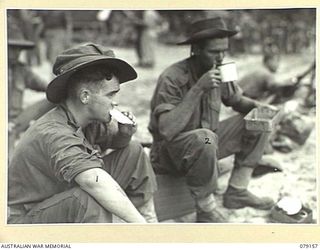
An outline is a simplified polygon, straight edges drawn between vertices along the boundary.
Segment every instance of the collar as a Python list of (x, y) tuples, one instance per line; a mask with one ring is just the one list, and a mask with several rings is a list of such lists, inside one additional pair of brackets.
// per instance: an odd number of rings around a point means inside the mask
[(77, 132), (82, 131), (81, 127), (78, 125), (76, 120), (71, 112), (68, 108), (66, 104), (65, 103), (61, 103), (60, 105), (59, 103), (59, 106), (64, 112), (67, 118), (67, 124), (75, 128)]

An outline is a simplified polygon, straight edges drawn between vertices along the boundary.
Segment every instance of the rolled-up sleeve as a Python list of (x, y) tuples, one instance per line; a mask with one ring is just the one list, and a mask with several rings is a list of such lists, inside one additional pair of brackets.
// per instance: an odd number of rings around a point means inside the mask
[(58, 129), (57, 125), (56, 127), (45, 134), (44, 139), (51, 142), (47, 146), (47, 153), (50, 157), (49, 163), (56, 177), (61, 181), (72, 182), (75, 177), (80, 173), (86, 170), (94, 168), (103, 168), (103, 163), (99, 151), (90, 146), (90, 144), (85, 142), (85, 137), (79, 137), (76, 132), (73, 132), (69, 129), (62, 126)]

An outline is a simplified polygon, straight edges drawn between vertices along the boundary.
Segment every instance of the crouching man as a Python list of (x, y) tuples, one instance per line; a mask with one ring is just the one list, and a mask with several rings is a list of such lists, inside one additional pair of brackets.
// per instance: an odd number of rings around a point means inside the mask
[(7, 223), (105, 223), (112, 222), (112, 213), (126, 222), (136, 223), (157, 222), (153, 202), (153, 194), (156, 189), (155, 176), (147, 156), (140, 145), (131, 141), (131, 136), (136, 130), (133, 114), (125, 113), (132, 120), (132, 124), (121, 124), (114, 120), (110, 113), (113, 107), (113, 98), (120, 89), (120, 84), (135, 79), (137, 75), (134, 69), (126, 62), (115, 57), (114, 52), (99, 45), (90, 43), (84, 45), (80, 45), (62, 52), (57, 58), (53, 68), (56, 77), (48, 86), (46, 92), (48, 101), (58, 105), (34, 123), (27, 131), (16, 148), (9, 168), (8, 193), (8, 202), (10, 214)]

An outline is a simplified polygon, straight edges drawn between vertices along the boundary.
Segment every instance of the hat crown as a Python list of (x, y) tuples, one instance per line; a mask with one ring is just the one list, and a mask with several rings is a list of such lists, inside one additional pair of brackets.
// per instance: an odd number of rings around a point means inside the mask
[(53, 72), (55, 75), (59, 75), (68, 70), (74, 67), (78, 64), (87, 59), (84, 59), (89, 57), (96, 56), (102, 56), (106, 57), (115, 58), (115, 55), (113, 51), (106, 48), (100, 45), (92, 43), (88, 43), (86, 44), (80, 45), (73, 48), (68, 49), (64, 51), (59, 55), (57, 57), (55, 63), (53, 67)]
[(227, 28), (226, 24), (221, 17), (215, 17), (215, 18), (200, 20), (192, 23), (190, 26), (188, 34), (191, 35), (192, 35), (199, 32), (211, 29), (215, 29), (226, 30)]

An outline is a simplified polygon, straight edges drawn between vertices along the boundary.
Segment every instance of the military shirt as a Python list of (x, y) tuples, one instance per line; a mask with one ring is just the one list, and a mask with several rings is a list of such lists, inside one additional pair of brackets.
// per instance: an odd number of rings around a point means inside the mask
[(9, 167), (8, 184), (8, 205), (23, 205), (28, 206), (46, 199), (53, 195), (64, 191), (75, 185), (74, 178), (80, 173), (89, 169), (103, 167), (103, 161), (101, 157), (101, 152), (108, 148), (116, 148), (123, 147), (129, 143), (131, 137), (121, 135), (118, 130), (118, 126), (117, 122), (113, 120), (108, 124), (102, 124), (98, 122), (91, 123), (83, 131), (65, 105), (59, 105), (36, 121), (25, 133), (16, 147), (12, 160)]
[[(159, 132), (158, 121), (159, 115), (173, 109), (182, 102), (184, 97), (192, 87), (195, 85), (199, 78), (196, 73), (194, 62), (191, 57), (174, 64), (165, 70), (160, 76), (153, 96), (151, 102), (151, 116), (149, 126), (149, 130), (152, 134), (155, 142), (163, 140)], [(215, 88), (203, 94), (201, 104), (194, 111), (189, 121), (182, 132), (193, 130), (199, 128), (207, 128), (215, 131), (218, 127), (220, 110), (222, 101), (227, 106), (232, 106), (239, 102), (241, 98), (242, 92), (239, 86), (234, 82), (230, 82), (228, 83), (222, 83), (219, 88)], [(180, 119), (177, 117), (176, 122), (178, 123)]]

